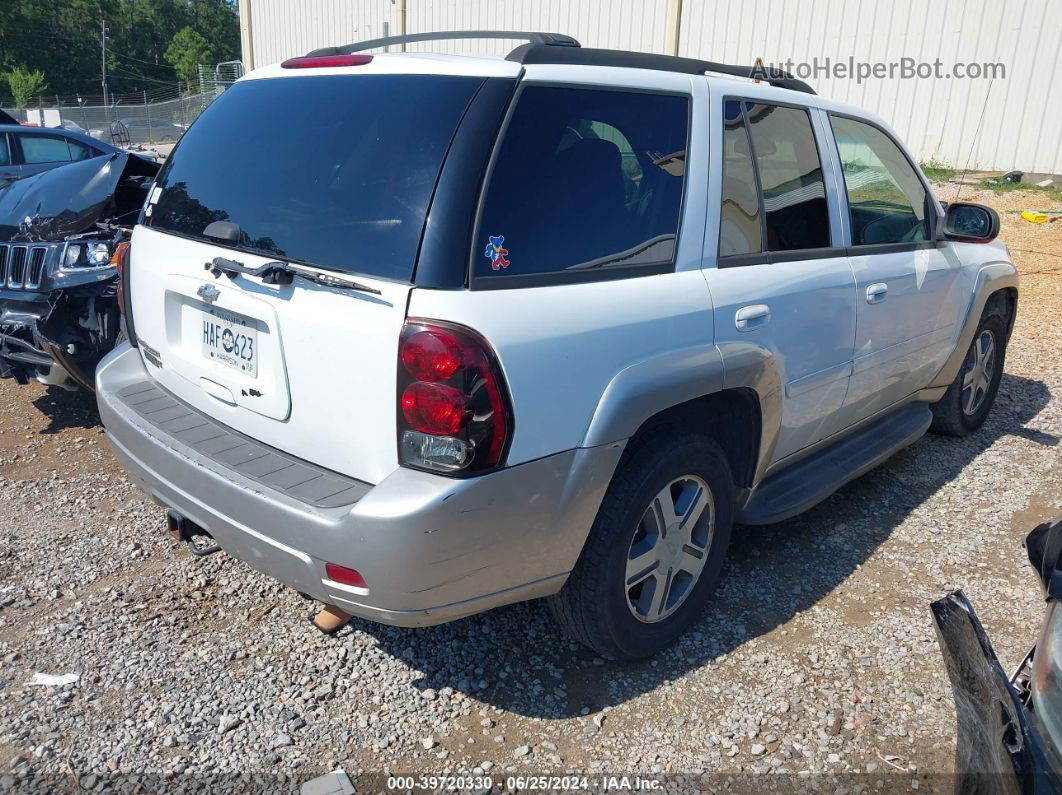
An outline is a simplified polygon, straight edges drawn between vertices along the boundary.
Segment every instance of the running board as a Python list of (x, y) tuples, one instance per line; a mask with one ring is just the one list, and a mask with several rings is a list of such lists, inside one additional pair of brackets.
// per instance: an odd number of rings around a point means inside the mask
[(754, 490), (745, 506), (739, 510), (736, 521), (743, 524), (760, 525), (782, 521), (805, 511), (817, 504), (847, 483), (876, 467), (895, 453), (918, 440), (928, 429), (933, 418), (928, 404), (915, 402), (771, 476)]

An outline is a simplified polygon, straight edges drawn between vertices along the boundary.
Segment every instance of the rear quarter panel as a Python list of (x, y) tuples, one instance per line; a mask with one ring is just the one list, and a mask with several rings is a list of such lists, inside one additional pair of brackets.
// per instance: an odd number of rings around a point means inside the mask
[(622, 371), (652, 359), (712, 342), (712, 312), (707, 286), (699, 269), (613, 281), (505, 290), (456, 291), (412, 290), (408, 316), (453, 321), (473, 328), (489, 340), (498, 355), (511, 394), (515, 418), (514, 436), (507, 462), (517, 464), (583, 445), (593, 417), (609, 386)]

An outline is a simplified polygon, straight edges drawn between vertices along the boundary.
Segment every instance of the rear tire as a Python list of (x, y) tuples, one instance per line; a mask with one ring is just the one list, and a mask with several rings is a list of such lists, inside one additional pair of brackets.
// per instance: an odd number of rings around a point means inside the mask
[(979, 429), (984, 423), (994, 404), (1004, 368), (1007, 339), (1006, 325), (1003, 318), (997, 314), (989, 314), (982, 318), (963, 363), (955, 379), (941, 400), (931, 406), (933, 417), (931, 428), (935, 433), (956, 437), (963, 437)]
[(626, 661), (649, 657), (674, 642), (699, 617), (717, 586), (731, 535), (734, 489), (730, 469), (720, 447), (705, 435), (659, 430), (634, 439), (607, 491), (578, 562), (563, 589), (548, 600), (555, 619), (574, 638), (602, 655)]

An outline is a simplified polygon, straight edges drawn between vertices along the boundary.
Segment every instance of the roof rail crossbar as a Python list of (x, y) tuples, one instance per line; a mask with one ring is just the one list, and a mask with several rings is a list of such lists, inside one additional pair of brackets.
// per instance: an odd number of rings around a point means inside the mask
[(491, 31), (476, 30), (472, 31), (441, 31), (411, 34), (373, 39), (342, 46), (322, 48), (311, 51), (306, 56), (344, 55), (382, 47), (396, 46), (414, 42), (468, 39), (511, 39), (525, 41), (533, 45), (551, 46), (577, 48), (581, 46), (577, 40), (564, 34), (539, 32), (503, 31)]
[(593, 48), (564, 48), (544, 47), (532, 42), (518, 47), (508, 54), (507, 59), (523, 64), (569, 64), (626, 67), (694, 74), (710, 72), (766, 81), (774, 86), (811, 94), (817, 93), (806, 83), (795, 78), (786, 71), (762, 66), (741, 66), (668, 55)]

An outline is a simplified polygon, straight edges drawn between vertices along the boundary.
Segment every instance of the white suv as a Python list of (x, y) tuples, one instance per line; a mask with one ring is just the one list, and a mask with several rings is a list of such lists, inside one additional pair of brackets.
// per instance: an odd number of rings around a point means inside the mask
[(581, 641), (616, 658), (645, 657), (669, 643), (696, 619), (718, 581), (733, 525), (777, 522), (808, 508), (933, 428), (960, 435), (980, 427), (995, 398), (1017, 300), (1017, 277), (991, 209), (965, 204), (944, 209), (888, 126), (865, 112), (817, 97), (806, 85), (778, 72), (748, 81), (749, 69), (665, 56), (589, 49), (557, 34), (427, 34), (383, 43), (461, 35), (528, 39), (504, 59), (419, 53), (363, 54), (381, 41), (322, 51), (253, 72), (219, 97), (188, 130), (161, 172), (134, 233), (122, 288), (130, 344), (115, 351), (97, 371), (100, 409), (116, 452), (132, 477), (166, 507), (176, 535), (210, 534), (225, 551), (344, 614), (409, 626), (447, 621), (508, 603), (549, 596), (558, 620)]

